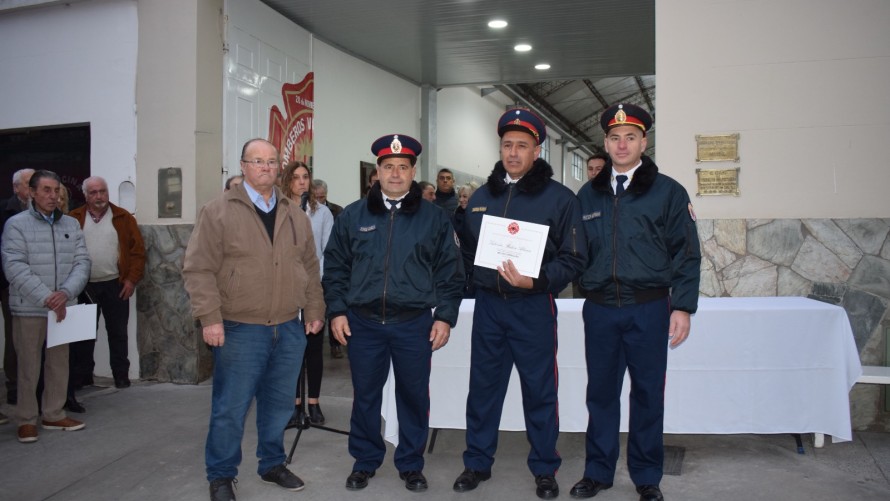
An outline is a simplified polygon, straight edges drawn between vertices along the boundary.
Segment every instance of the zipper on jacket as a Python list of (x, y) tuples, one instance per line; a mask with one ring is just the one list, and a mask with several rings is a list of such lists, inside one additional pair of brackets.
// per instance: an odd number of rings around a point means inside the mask
[(618, 237), (617, 232), (618, 230), (617, 225), (619, 205), (618, 202), (619, 200), (617, 195), (613, 197), (613, 213), (612, 222), (613, 226), (612, 231), (613, 236), (612, 241), (612, 249), (613, 255), (612, 272), (616, 290), (617, 307), (621, 307), (620, 285), (617, 275), (617, 243)]
[(49, 223), (52, 240), (53, 246), (54, 273), (54, 285), (55, 283), (54, 291), (59, 291), (58, 274), (58, 260), (54, 228), (54, 223)]
[[(513, 187), (514, 187), (516, 183), (508, 183), (508, 197), (504, 207), (504, 211), (503, 212), (502, 217), (507, 218), (507, 212), (512, 196)], [(500, 272), (496, 275), (497, 279), (496, 282), (498, 293), (504, 293), (501, 289), (501, 281)]]
[(397, 209), (394, 210), (390, 209), (390, 219), (389, 232), (387, 240), (387, 247), (386, 258), (384, 264), (384, 284), (381, 317), (381, 323), (386, 324), (386, 311), (388, 276), (390, 262), (391, 248), (395, 214)]
[(574, 225), (572, 228), (572, 249), (573, 255), (577, 257), (578, 254), (577, 249), (576, 228)]

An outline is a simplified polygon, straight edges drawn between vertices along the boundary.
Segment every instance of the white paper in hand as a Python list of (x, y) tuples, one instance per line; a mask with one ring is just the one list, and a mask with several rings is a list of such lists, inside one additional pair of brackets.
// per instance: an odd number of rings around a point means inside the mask
[(54, 311), (49, 310), (47, 321), (47, 348), (78, 341), (96, 339), (97, 306), (93, 304), (82, 304), (66, 307), (66, 318), (61, 322), (57, 322), (57, 317)]

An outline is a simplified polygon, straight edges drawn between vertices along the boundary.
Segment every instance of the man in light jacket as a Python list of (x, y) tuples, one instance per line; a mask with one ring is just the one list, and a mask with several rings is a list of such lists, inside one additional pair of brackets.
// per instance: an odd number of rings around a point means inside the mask
[[(42, 353), (47, 333), (47, 314), (53, 310), (59, 322), (65, 318), (67, 306), (74, 306), (89, 277), (91, 263), (80, 226), (75, 219), (62, 214), (58, 206), (61, 183), (58, 175), (51, 171), (37, 170), (29, 180), (31, 207), (7, 220), (2, 239), (2, 261), (5, 274), (10, 284), (10, 301), (13, 318), (13, 334), (18, 364), (18, 404), (15, 412), (19, 423), (18, 440), (23, 443), (32, 443), (38, 440), (37, 422), (38, 416), (36, 389), (41, 368)], [(63, 409), (65, 403), (68, 377), (68, 345), (60, 345), (46, 349), (44, 372), (43, 413), (42, 426), (46, 429), (73, 431), (84, 428), (84, 423), (67, 417)]]

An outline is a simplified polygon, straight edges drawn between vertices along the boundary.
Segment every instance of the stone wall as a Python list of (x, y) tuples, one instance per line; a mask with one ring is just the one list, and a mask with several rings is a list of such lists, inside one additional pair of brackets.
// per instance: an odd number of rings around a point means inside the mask
[[(842, 306), (848, 313), (862, 362), (866, 365), (884, 365), (884, 330), (890, 328), (890, 219), (756, 219), (752, 220), (699, 220), (698, 227), (703, 251), (701, 295), (711, 297), (734, 296), (806, 296)], [(196, 384), (212, 375), (212, 357), (191, 317), (188, 299), (181, 278), (182, 258), (192, 225), (140, 226), (145, 238), (148, 254), (146, 278), (140, 286), (138, 298), (138, 342), (142, 378)], [(883, 412), (883, 388), (875, 385), (856, 385), (850, 395), (854, 428), (890, 431), (890, 413)]]
[[(756, 219), (752, 220), (699, 220), (698, 227), (703, 252), (701, 294), (710, 297), (737, 296), (805, 296), (839, 305), (847, 311), (863, 365), (884, 365), (884, 332), (890, 325), (888, 310), (890, 297), (890, 219)], [(890, 430), (890, 413), (884, 412), (883, 387), (875, 385), (856, 385), (851, 393), (851, 409), (854, 429)]]
[(192, 231), (192, 225), (140, 225), (147, 251), (146, 276), (140, 284), (137, 305), (137, 343), (139, 351), (141, 378), (169, 382), (195, 384), (209, 378), (212, 372), (212, 353), (203, 342), (201, 334), (191, 314), (189, 299), (182, 280), (182, 265), (185, 248)]

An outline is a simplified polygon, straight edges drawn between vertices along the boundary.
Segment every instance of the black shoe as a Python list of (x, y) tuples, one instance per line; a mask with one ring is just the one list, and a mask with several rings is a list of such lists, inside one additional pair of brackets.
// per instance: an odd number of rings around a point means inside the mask
[(658, 485), (643, 485), (635, 487), (640, 496), (640, 501), (663, 501), (664, 499), (663, 495)]
[(559, 493), (559, 489), (557, 481), (555, 479), (554, 475), (537, 475), (535, 478), (535, 482), (537, 486), (536, 491), (537, 496), (542, 499), (552, 499), (557, 497)]
[(211, 501), (237, 501), (234, 492), (234, 484), (238, 482), (235, 478), (218, 478), (210, 482), (210, 495)]
[(74, 413), (85, 413), (86, 409), (82, 404), (78, 402), (74, 396), (69, 396), (66, 401), (65, 406), (64, 404), (64, 409)]
[(343, 358), (343, 351), (341, 346), (340, 345), (336, 345), (331, 347), (331, 357), (335, 359), (339, 359)]
[(595, 481), (587, 477), (584, 477), (574, 485), (570, 492), (570, 496), (574, 498), (589, 498), (595, 496), (599, 491), (611, 488), (613, 484), (608, 484)]
[(127, 388), (131, 386), (131, 384), (130, 380), (126, 377), (123, 377), (119, 378), (114, 378), (114, 384), (116, 388), (121, 389)]
[(288, 470), (283, 463), (272, 468), (268, 471), (261, 475), (261, 479), (266, 482), (275, 484), (285, 489), (292, 491), (301, 491), (305, 486), (303, 481), (289, 470)]
[(491, 478), (491, 472), (489, 471), (485, 472), (473, 470), (465, 467), (465, 470), (458, 476), (453, 485), (453, 490), (457, 492), (465, 492), (475, 489), (481, 481), (487, 480)]
[(302, 409), (302, 405), (296, 405), (294, 409), (293, 413), (290, 419), (287, 424), (286, 429), (295, 428), (304, 429), (308, 428), (308, 423)]
[(368, 480), (374, 476), (376, 472), (370, 471), (353, 471), (346, 480), (346, 488), (349, 490), (360, 490), (368, 486)]
[(321, 425), (325, 424), (325, 417), (322, 412), (319, 404), (313, 404), (309, 403), (308, 406), (308, 410), (309, 420), (311, 424), (317, 425)]
[(400, 472), (399, 475), (400, 479), (405, 480), (405, 485), (408, 490), (415, 492), (427, 491), (428, 485), (427, 480), (421, 471), (407, 471), (405, 472)]

